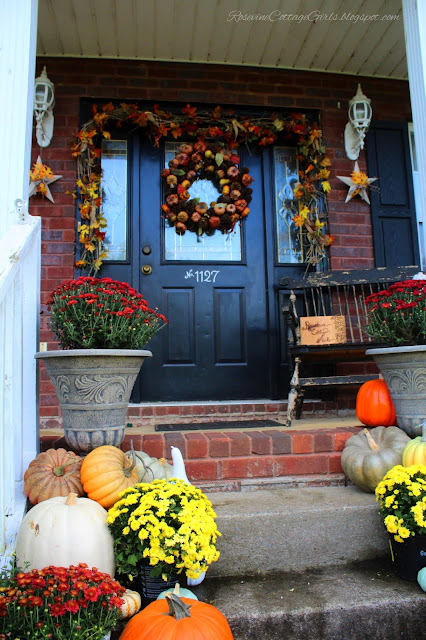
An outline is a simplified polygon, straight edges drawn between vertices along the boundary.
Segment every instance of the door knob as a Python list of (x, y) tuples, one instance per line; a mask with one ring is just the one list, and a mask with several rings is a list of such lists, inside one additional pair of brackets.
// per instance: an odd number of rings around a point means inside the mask
[(142, 269), (142, 273), (145, 275), (150, 275), (152, 272), (152, 266), (148, 265), (143, 265)]
[(145, 255), (150, 255), (151, 253), (151, 247), (147, 245), (142, 248), (142, 253)]

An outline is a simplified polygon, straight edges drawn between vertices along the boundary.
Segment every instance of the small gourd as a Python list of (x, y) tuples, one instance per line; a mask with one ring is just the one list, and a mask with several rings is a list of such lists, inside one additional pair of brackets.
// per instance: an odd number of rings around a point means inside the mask
[(80, 471), (82, 463), (82, 459), (74, 453), (67, 451), (62, 448), (56, 449), (50, 449), (39, 454), (35, 459), (31, 461), (24, 475), (24, 490), (25, 494), (33, 505), (53, 497), (60, 496), (66, 497), (71, 493), (75, 493), (79, 496), (84, 496), (84, 491), (80, 477)]
[(96, 567), (99, 571), (107, 573), (113, 578), (115, 570), (113, 539), (106, 523), (107, 511), (97, 503), (87, 498), (78, 498), (74, 492), (67, 497), (55, 497), (42, 501), (27, 512), (22, 521), (18, 532), (16, 544), (16, 564), (21, 570), (41, 569), (50, 565), (66, 567), (84, 562), (90, 567)]
[(422, 590), (426, 592), (426, 566), (419, 570), (419, 571), (417, 575), (417, 579), (418, 583), (422, 589)]
[(386, 383), (383, 378), (368, 381), (361, 386), (358, 392), (356, 402), (356, 414), (361, 423), (369, 427), (388, 426), (393, 426), (397, 425), (394, 405)]
[(402, 462), (403, 466), (420, 465), (426, 466), (426, 423), (423, 423), (422, 428), (422, 435), (415, 438), (408, 443), (405, 448), (403, 454)]
[(395, 465), (401, 464), (403, 451), (410, 439), (407, 434), (397, 427), (386, 427), (380, 426), (370, 430), (365, 429), (347, 440), (341, 456), (341, 464), (346, 475), (353, 483), (364, 491), (372, 493), (388, 471)]
[(151, 603), (141, 611), (131, 618), (124, 628), (119, 640), (194, 640), (199, 637), (205, 640), (233, 640), (232, 632), (224, 615), (213, 605), (187, 598), (180, 598), (173, 593), (167, 593), (165, 599), (158, 599)]
[(188, 589), (179, 587), (181, 586), (177, 582), (174, 589), (169, 589), (161, 592), (157, 599), (165, 599), (168, 593), (173, 593), (179, 597), (183, 597), (191, 599), (198, 600), (197, 596), (193, 592)]
[(128, 618), (136, 614), (140, 610), (141, 606), (141, 597), (138, 592), (127, 589), (121, 597), (124, 601), (120, 608), (123, 618)]
[(119, 493), (125, 489), (138, 483), (138, 472), (135, 465), (135, 461), (121, 450), (116, 447), (108, 445), (104, 445), (94, 449), (84, 458), (81, 469), (81, 480), (85, 491), (90, 499), (94, 500), (107, 509), (113, 506), (115, 502), (119, 499)]

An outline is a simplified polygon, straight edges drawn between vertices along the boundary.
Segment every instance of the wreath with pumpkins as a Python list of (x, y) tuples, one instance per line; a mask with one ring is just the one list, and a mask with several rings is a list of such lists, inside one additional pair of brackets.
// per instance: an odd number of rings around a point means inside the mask
[[(180, 146), (177, 154), (169, 163), (169, 167), (160, 172), (164, 182), (165, 202), (162, 206), (162, 211), (170, 226), (174, 226), (176, 233), (183, 235), (187, 230), (199, 234), (213, 235), (217, 229), (223, 233), (231, 232), (235, 225), (246, 217), (250, 210), (248, 206), (252, 198), (252, 190), (250, 186), (253, 180), (247, 167), (239, 168), (240, 158), (228, 149), (216, 144), (209, 144), (199, 139), (195, 144), (184, 143)], [(203, 202), (198, 198), (191, 198), (189, 190), (196, 180), (210, 180), (219, 194), (216, 201), (209, 203)]]

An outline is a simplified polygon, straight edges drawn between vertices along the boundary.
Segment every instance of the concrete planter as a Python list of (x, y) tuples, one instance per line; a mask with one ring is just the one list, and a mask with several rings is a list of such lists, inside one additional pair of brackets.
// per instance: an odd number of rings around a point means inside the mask
[(61, 350), (36, 353), (34, 358), (42, 360), (55, 388), (62, 414), (65, 438), (71, 448), (84, 454), (99, 446), (106, 445), (120, 446), (124, 437), (127, 407), (135, 381), (145, 358), (153, 356), (151, 352), (146, 350), (106, 349)]
[(421, 435), (421, 425), (426, 419), (426, 345), (412, 346), (370, 349), (365, 352), (373, 357), (388, 387), (395, 406), (398, 427), (405, 431), (411, 438)]

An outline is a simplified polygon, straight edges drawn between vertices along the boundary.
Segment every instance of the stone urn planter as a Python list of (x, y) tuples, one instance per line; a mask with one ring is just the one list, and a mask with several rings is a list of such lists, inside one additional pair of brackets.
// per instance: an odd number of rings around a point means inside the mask
[(421, 425), (426, 419), (426, 345), (410, 346), (367, 349), (366, 354), (373, 357), (389, 389), (395, 408), (397, 419), (398, 427), (405, 431), (411, 438), (421, 435)]
[(127, 407), (133, 386), (145, 358), (152, 357), (152, 352), (145, 350), (108, 349), (80, 349), (76, 350), (59, 350), (36, 353), (34, 358), (42, 360), (53, 383), (62, 413), (65, 438), (69, 446), (74, 450), (84, 454), (99, 446), (106, 445), (120, 446), (124, 438)]

